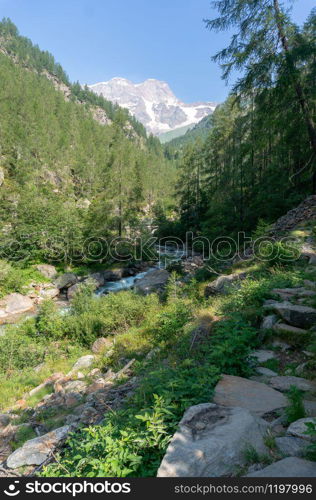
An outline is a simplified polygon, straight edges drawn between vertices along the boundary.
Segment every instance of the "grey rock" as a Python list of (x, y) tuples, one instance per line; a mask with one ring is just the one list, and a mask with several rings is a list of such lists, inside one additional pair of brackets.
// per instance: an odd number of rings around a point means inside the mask
[(88, 368), (93, 364), (95, 360), (95, 356), (93, 355), (85, 355), (78, 359), (74, 365), (73, 366), (71, 372), (72, 372), (86, 368)]
[(72, 300), (75, 295), (76, 295), (79, 290), (80, 292), (81, 283), (77, 283), (75, 284), (70, 286), (67, 290), (67, 296), (68, 300)]
[(235, 273), (233, 274), (220, 276), (212, 282), (207, 285), (204, 292), (206, 298), (215, 294), (221, 293), (225, 293), (231, 287), (234, 282), (238, 282), (246, 278), (247, 273)]
[(36, 266), (36, 268), (41, 274), (47, 278), (52, 279), (54, 279), (57, 275), (57, 271), (55, 267), (55, 266), (47, 264), (40, 264)]
[(272, 342), (273, 347), (274, 347), (281, 350), (282, 351), (286, 351), (292, 348), (291, 347), (291, 346), (285, 342), (277, 340), (276, 340)]
[(40, 296), (46, 299), (53, 299), (58, 296), (60, 292), (58, 288), (46, 288), (40, 291)]
[(315, 390), (316, 387), (315, 382), (313, 382), (303, 378), (292, 376), (277, 376), (270, 380), (269, 384), (275, 389), (279, 390), (283, 392), (289, 390), (291, 386), (295, 386), (299, 389), (303, 391), (308, 391)]
[(59, 276), (55, 282), (56, 287), (60, 290), (62, 289), (71, 287), (71, 286), (76, 284), (78, 281), (78, 279), (76, 275), (72, 273), (66, 273), (60, 276)]
[(312, 436), (306, 434), (307, 429), (306, 423), (315, 423), (315, 419), (310, 417), (305, 417), (307, 418), (302, 418), (294, 422), (289, 426), (287, 430), (287, 434), (300, 438), (304, 439), (308, 441), (312, 441), (313, 440)]
[(272, 377), (278, 376), (279, 375), (275, 372), (267, 368), (263, 367), (262, 367), (255, 368), (259, 374), (269, 378)]
[(276, 445), (283, 455), (288, 456), (296, 456), (298, 457), (303, 456), (305, 450), (307, 446), (307, 442), (302, 439), (294, 437), (288, 436), (280, 437), (275, 438)]
[(87, 386), (88, 385), (84, 382), (80, 380), (74, 380), (76, 381), (71, 381), (66, 383), (63, 388), (66, 394), (67, 393), (74, 393), (83, 392), (86, 390)]
[(272, 314), (267, 316), (263, 319), (263, 320), (260, 327), (262, 329), (272, 329), (275, 323), (277, 322), (278, 318), (276, 315)]
[(279, 301), (272, 299), (268, 299), (266, 300), (265, 300), (262, 307), (266, 310), (273, 310), (276, 305), (281, 304), (288, 304), (290, 305), (291, 303), (287, 301), (285, 301), (281, 303)]
[(308, 362), (304, 362), (306, 363), (302, 363), (295, 368), (295, 372), (297, 376), (301, 376), (305, 372), (308, 365)]
[(252, 356), (256, 358), (259, 363), (263, 363), (271, 359), (273, 359), (277, 358), (277, 354), (273, 351), (269, 350), (263, 350), (259, 349), (261, 350), (257, 350), (252, 353)]
[(29, 391), (29, 396), (32, 396), (38, 393), (39, 392), (43, 389), (50, 386), (52, 387), (53, 385), (52, 381), (46, 381)]
[(288, 333), (300, 336), (299, 335), (305, 334), (308, 332), (304, 329), (300, 328), (290, 325), (283, 323), (278, 323), (274, 325), (273, 329), (276, 333), (280, 333), (280, 334), (284, 333)]
[(306, 413), (306, 415), (312, 417), (316, 417), (316, 401), (314, 400), (304, 400), (303, 402)]
[(235, 406), (245, 408), (254, 413), (260, 416), (280, 408), (288, 406), (288, 400), (283, 394), (262, 383), (235, 376), (224, 375), (215, 388), (214, 402), (220, 405), (232, 407)]
[(267, 429), (267, 423), (252, 414), (244, 408), (228, 408), (210, 404), (201, 404), (189, 408), (185, 413), (179, 425), (179, 429), (172, 438), (158, 471), (158, 477), (219, 477), (232, 474), (237, 467), (245, 463), (244, 449), (250, 444), (260, 453), (264, 453), (266, 449), (263, 441), (263, 437)]
[(285, 321), (294, 326), (301, 328), (309, 328), (313, 326), (316, 322), (316, 309), (310, 307), (299, 305), (295, 305), (283, 303), (279, 303), (274, 305), (274, 310), (279, 314), (280, 314)]
[(166, 285), (169, 278), (169, 274), (168, 271), (162, 269), (160, 270), (156, 270), (148, 272), (144, 277), (140, 279), (135, 282), (135, 288), (137, 292), (143, 295), (147, 295), (154, 292), (158, 292), (164, 289)]
[(33, 309), (34, 305), (33, 301), (27, 296), (25, 296), (19, 293), (11, 293), (2, 299), (1, 302), (3, 303), (4, 307), (2, 316), (7, 316), (19, 314), (29, 311)]
[(0, 166), (0, 187), (3, 183), (5, 178), (4, 171)]
[(282, 460), (275, 462), (267, 467), (259, 471), (254, 472), (246, 475), (246, 477), (310, 477), (316, 477), (316, 463), (299, 458), (295, 457), (289, 457)]
[(315, 290), (316, 288), (316, 282), (314, 282), (310, 280), (304, 280), (304, 286), (311, 288)]
[(113, 343), (113, 339), (112, 339), (108, 337), (102, 337), (95, 340), (95, 341), (92, 346), (91, 349), (93, 353), (97, 354), (101, 352), (105, 349), (111, 347)]
[(7, 466), (11, 469), (15, 469), (27, 465), (39, 465), (43, 463), (56, 448), (59, 443), (60, 443), (66, 438), (70, 428), (69, 426), (63, 426), (53, 431), (31, 440), (25, 442), (21, 448), (19, 448), (10, 455), (7, 460)]
[(0, 414), (0, 429), (2, 426), (2, 428), (7, 426), (10, 422), (10, 420), (11, 420), (9, 415), (7, 414)]
[(104, 273), (98, 272), (97, 273), (93, 273), (88, 277), (93, 280), (94, 280), (98, 288), (104, 285), (105, 284), (105, 280)]

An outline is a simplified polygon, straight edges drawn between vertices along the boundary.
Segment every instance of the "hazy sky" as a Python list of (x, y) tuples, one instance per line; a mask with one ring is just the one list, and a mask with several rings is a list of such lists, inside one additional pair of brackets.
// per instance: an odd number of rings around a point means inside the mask
[[(211, 55), (228, 43), (228, 34), (219, 34), (211, 33), (205, 29), (203, 18), (212, 18), (214, 13), (210, 6), (210, 0), (4, 0), (0, 0), (0, 17), (9, 17), (17, 26), (21, 34), (30, 38), (43, 49), (51, 52), (62, 65), (72, 80), (78, 80), (82, 83), (95, 83), (119, 76), (138, 82), (148, 78), (155, 78), (167, 81), (177, 96), (187, 102), (203, 100), (222, 101), (228, 93), (228, 89), (220, 77), (220, 68), (210, 60)], [(315, 5), (315, 0), (295, 0), (292, 19), (301, 24)]]

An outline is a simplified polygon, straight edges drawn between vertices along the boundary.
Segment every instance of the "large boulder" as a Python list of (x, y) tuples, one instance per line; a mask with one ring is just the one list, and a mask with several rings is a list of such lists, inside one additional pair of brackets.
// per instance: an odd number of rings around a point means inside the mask
[(263, 438), (268, 426), (266, 422), (242, 408), (229, 408), (218, 406), (214, 404), (201, 404), (188, 408), (179, 424), (179, 429), (172, 438), (158, 471), (158, 477), (218, 477), (230, 475), (240, 466), (245, 464), (245, 449), (250, 445), (259, 453), (264, 453), (266, 450), (264, 445)]
[(30, 297), (23, 295), (19, 293), (13, 293), (3, 298), (0, 307), (1, 307), (0, 312), (0, 316), (3, 318), (13, 315), (20, 314), (32, 310), (34, 306), (34, 304)]
[(301, 478), (310, 477), (316, 477), (316, 462), (312, 462), (301, 458), (293, 457), (288, 457), (274, 463), (261, 470), (250, 473), (245, 477), (291, 477), (297, 477)]
[(217, 404), (230, 407), (235, 406), (244, 408), (260, 416), (286, 406), (288, 405), (288, 400), (283, 394), (275, 390), (263, 383), (243, 378), (236, 376), (224, 375), (215, 388), (214, 401)]
[(105, 278), (104, 273), (100, 272), (96, 272), (89, 275), (89, 279), (94, 281), (96, 285), (96, 287), (100, 287), (104, 285), (105, 283)]
[(228, 275), (224, 275), (220, 276), (215, 280), (207, 285), (204, 292), (206, 298), (215, 294), (221, 293), (225, 293), (231, 286), (235, 282), (245, 279), (248, 273), (235, 273)]
[(122, 268), (116, 268), (118, 269), (106, 270), (101, 272), (102, 276), (103, 276), (104, 282), (111, 281), (115, 281), (119, 280), (123, 277), (124, 273), (124, 269)]
[(316, 322), (316, 309), (307, 306), (297, 305), (293, 305), (289, 303), (275, 303), (273, 306), (274, 310), (287, 322), (292, 325), (301, 328), (309, 328), (313, 326)]
[(69, 426), (64, 426), (41, 436), (25, 442), (21, 448), (19, 448), (10, 455), (7, 460), (7, 466), (11, 469), (15, 469), (27, 465), (39, 465), (43, 463), (62, 441), (66, 438), (70, 428)]
[(59, 276), (55, 282), (56, 287), (60, 290), (63, 289), (68, 288), (77, 283), (78, 281), (78, 279), (76, 275), (72, 273), (66, 273), (60, 276)]
[(98, 288), (99, 286), (97, 282), (90, 275), (90, 277), (84, 280), (85, 281), (78, 282), (71, 286), (67, 289), (67, 296), (68, 300), (70, 300), (82, 289), (84, 285), (90, 285), (94, 290)]
[(160, 270), (156, 270), (148, 272), (144, 277), (140, 279), (135, 282), (135, 288), (137, 292), (143, 295), (147, 295), (154, 292), (161, 292), (166, 285), (169, 278), (169, 274), (168, 271), (162, 269)]
[(36, 266), (36, 268), (41, 274), (47, 278), (52, 279), (56, 278), (57, 274), (57, 270), (56, 270), (55, 266), (47, 264), (40, 264)]
[(77, 283), (71, 286), (67, 289), (67, 296), (68, 300), (72, 300), (75, 295), (76, 295), (79, 290), (80, 292), (81, 283)]

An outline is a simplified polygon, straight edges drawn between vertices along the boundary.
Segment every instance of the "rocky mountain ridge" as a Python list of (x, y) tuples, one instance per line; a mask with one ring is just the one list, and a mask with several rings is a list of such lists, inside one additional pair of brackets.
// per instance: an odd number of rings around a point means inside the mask
[(148, 79), (143, 82), (136, 84), (125, 78), (116, 77), (108, 81), (96, 83), (88, 86), (95, 93), (129, 110), (146, 128), (150, 132), (157, 135), (180, 128), (195, 124), (214, 111), (216, 107), (216, 103), (212, 102), (207, 102), (185, 103), (178, 99), (174, 94), (167, 83), (154, 79)]

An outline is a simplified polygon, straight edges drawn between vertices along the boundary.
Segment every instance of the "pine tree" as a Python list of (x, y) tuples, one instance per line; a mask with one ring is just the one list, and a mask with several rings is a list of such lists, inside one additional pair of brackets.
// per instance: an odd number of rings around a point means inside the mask
[(312, 150), (316, 156), (316, 130), (309, 103), (304, 91), (302, 80), (301, 70), (297, 64), (293, 55), (294, 44), (299, 30), (290, 20), (288, 11), (280, 5), (279, 0), (214, 0), (212, 6), (218, 9), (220, 16), (212, 20), (206, 20), (207, 28), (214, 30), (226, 30), (233, 27), (237, 27), (237, 32), (233, 35), (230, 45), (215, 55), (213, 59), (222, 63), (223, 71), (223, 77), (227, 79), (233, 69), (245, 70), (244, 76), (239, 79), (234, 89), (237, 93), (248, 94), (256, 89), (269, 88), (273, 87), (275, 83), (275, 76), (284, 64), (286, 68), (289, 80), (295, 91), (308, 132)]

